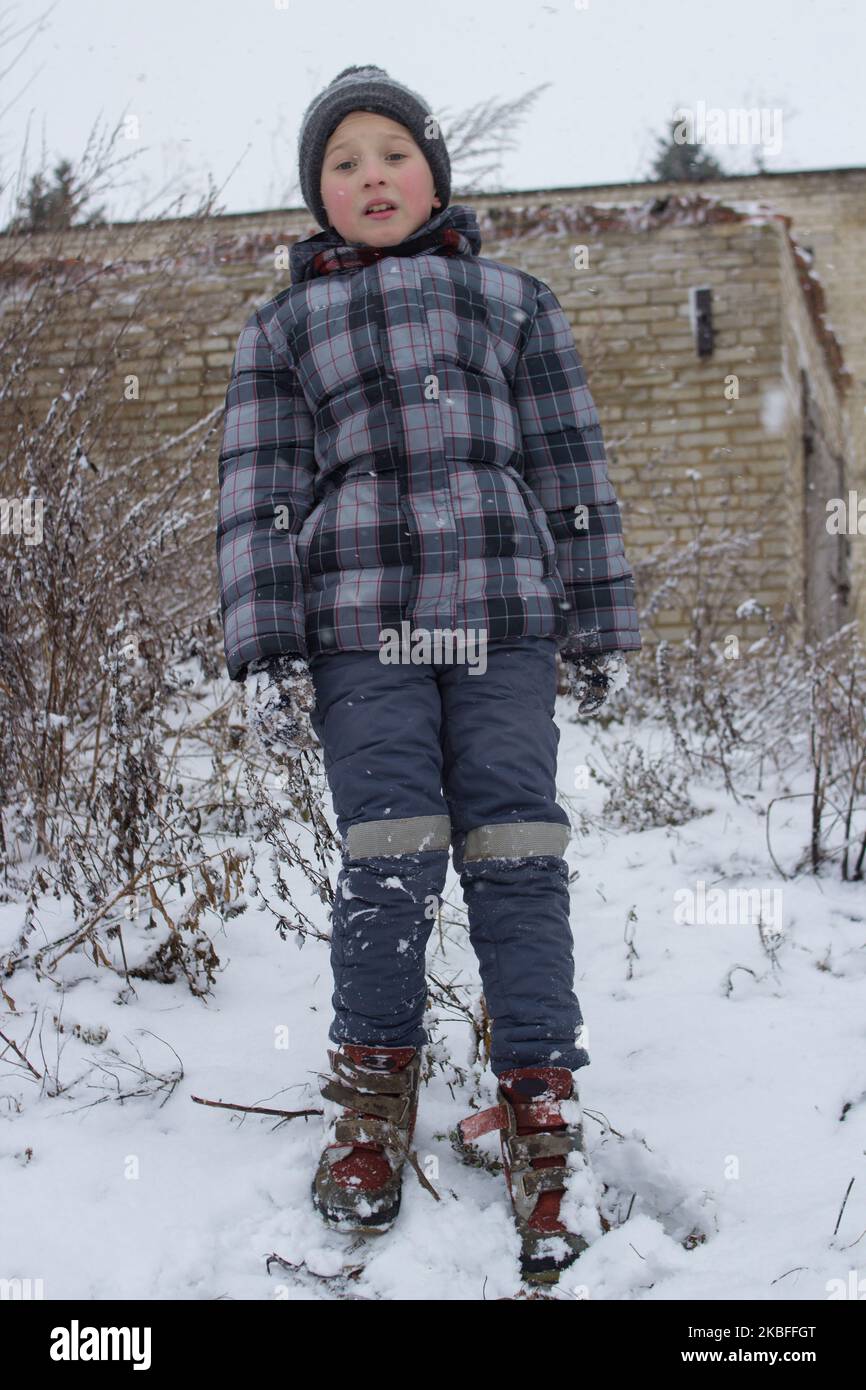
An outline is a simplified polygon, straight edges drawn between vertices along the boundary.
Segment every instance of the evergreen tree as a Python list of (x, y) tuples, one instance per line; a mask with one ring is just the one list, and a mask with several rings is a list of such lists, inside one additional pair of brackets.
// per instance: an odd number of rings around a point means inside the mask
[(90, 227), (105, 224), (104, 206), (85, 217), (80, 214), (91, 195), (77, 184), (72, 162), (63, 158), (54, 168), (53, 183), (48, 184), (41, 170), (33, 175), (26, 194), (18, 198), (16, 213), (6, 230), (16, 234), (53, 231), (71, 227)]
[(700, 143), (678, 142), (674, 134), (681, 124), (680, 120), (670, 120), (668, 138), (655, 137), (659, 148), (651, 166), (651, 180), (662, 182), (678, 181), (695, 182), (727, 178), (727, 174), (712, 155), (707, 153)]

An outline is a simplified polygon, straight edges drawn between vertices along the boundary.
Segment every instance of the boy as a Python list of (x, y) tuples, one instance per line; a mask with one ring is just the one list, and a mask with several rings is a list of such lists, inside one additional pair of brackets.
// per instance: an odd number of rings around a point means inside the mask
[[(421, 98), (374, 66), (346, 68), (309, 107), (299, 137), (299, 164), (304, 200), (324, 230), (291, 247), (292, 285), (250, 316), (240, 338), (228, 391), (220, 470), (219, 562), (227, 663), (232, 679), (248, 679), (253, 717), (264, 746), (275, 751), (321, 743), (344, 853), (332, 915), (334, 1076), (325, 1079), (326, 1143), (313, 1184), (314, 1204), (327, 1223), (340, 1230), (383, 1232), (399, 1211), (402, 1173), (415, 1125), (426, 997), (425, 948), (453, 849), (491, 1021), (491, 1066), (499, 1082), (497, 1106), (462, 1123), (464, 1139), (498, 1126), (526, 1278), (553, 1279), (586, 1245), (558, 1219), (568, 1152), (582, 1148), (581, 1129), (566, 1120), (576, 1071), (590, 1059), (575, 1039), (583, 1020), (574, 991), (567, 865), (568, 815), (556, 802), (556, 653), (559, 648), (584, 714), (599, 708), (609, 690), (625, 683), (623, 652), (641, 647), (617, 500), (609, 480), (598, 418), (566, 318), (549, 286), (513, 267), (479, 257), (480, 235), (472, 209), (450, 205), (450, 163), (442, 136)], [(457, 647), (444, 657), (443, 636)]]

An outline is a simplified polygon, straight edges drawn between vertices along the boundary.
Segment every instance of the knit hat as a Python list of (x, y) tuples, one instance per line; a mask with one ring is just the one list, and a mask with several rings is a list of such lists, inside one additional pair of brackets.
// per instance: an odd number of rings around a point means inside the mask
[(303, 118), (298, 143), (298, 162), (302, 194), (305, 203), (323, 229), (327, 229), (329, 225), (320, 190), (321, 173), (327, 141), (340, 122), (352, 111), (365, 110), (386, 116), (402, 124), (409, 130), (428, 162), (442, 209), (450, 202), (450, 161), (443, 136), (435, 121), (429, 135), (426, 130), (433, 117), (423, 98), (389, 76), (385, 70), (373, 65), (346, 68), (311, 102)]

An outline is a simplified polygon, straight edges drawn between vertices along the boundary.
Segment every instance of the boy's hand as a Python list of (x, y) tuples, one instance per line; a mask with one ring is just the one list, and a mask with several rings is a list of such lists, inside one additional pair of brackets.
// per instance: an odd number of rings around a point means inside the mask
[(309, 719), (309, 712), (315, 707), (316, 697), (307, 662), (301, 656), (277, 656), (256, 661), (248, 667), (245, 685), (248, 720), (263, 751), (271, 758), (296, 760), (303, 751), (315, 747), (318, 741)]
[(610, 695), (627, 684), (628, 672), (624, 652), (606, 652), (597, 655), (562, 656), (569, 693), (579, 700), (578, 713), (585, 715), (594, 714), (600, 711), (608, 702)]

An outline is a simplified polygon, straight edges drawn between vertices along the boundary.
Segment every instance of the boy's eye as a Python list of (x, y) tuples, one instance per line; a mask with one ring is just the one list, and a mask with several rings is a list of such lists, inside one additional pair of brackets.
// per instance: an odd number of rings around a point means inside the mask
[[(396, 157), (398, 159), (403, 159), (408, 157), (404, 152), (391, 152), (393, 153), (385, 157), (388, 158)], [(340, 170), (353, 161), (346, 159), (334, 167), (338, 170)]]

